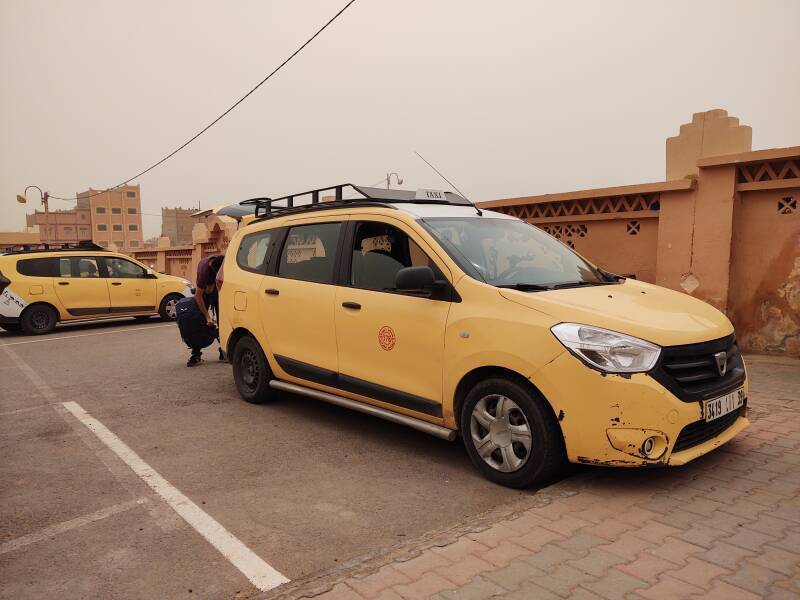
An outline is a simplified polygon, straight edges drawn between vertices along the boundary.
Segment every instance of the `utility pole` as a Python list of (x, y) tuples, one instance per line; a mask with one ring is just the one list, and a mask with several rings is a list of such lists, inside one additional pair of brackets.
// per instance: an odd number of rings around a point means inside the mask
[(44, 207), (45, 219), (45, 232), (49, 237), (49, 193), (34, 185), (26, 186), (22, 196), (18, 194), (16, 197), (18, 203), (27, 204), (27, 193), (29, 189), (33, 188), (39, 191), (41, 203)]

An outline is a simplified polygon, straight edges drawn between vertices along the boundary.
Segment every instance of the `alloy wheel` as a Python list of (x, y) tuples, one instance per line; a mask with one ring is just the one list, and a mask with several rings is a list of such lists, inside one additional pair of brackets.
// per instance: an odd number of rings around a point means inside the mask
[(532, 435), (530, 425), (524, 413), (514, 401), (504, 395), (492, 394), (481, 398), (474, 406), (470, 421), (470, 434), (475, 449), (484, 462), (496, 470), (503, 472), (513, 472), (522, 468), (528, 460), (531, 451)]
[(165, 305), (165, 311), (167, 315), (170, 319), (174, 320), (176, 319), (177, 311), (176, 307), (178, 300), (174, 298), (167, 301)]

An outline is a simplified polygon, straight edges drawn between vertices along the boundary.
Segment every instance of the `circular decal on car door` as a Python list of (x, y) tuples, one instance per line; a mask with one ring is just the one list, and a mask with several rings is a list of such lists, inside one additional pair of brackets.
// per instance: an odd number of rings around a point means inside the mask
[(396, 342), (396, 337), (395, 333), (391, 327), (387, 326), (383, 326), (378, 333), (378, 340), (379, 344), (383, 350), (387, 351), (391, 351), (394, 347)]

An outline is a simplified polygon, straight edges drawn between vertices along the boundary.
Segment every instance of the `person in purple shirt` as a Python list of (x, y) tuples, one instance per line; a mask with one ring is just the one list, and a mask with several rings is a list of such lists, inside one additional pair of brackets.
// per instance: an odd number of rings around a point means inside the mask
[[(219, 322), (219, 289), (222, 283), (222, 267), (224, 258), (224, 254), (214, 254), (204, 258), (198, 263), (196, 283), (194, 298), (197, 305), (206, 320), (207, 326), (216, 326), (214, 319), (211, 315), (211, 310)], [(199, 354), (196, 358), (193, 354), (189, 367), (200, 362)], [(225, 360), (224, 353), (220, 347), (219, 354), (219, 360)]]

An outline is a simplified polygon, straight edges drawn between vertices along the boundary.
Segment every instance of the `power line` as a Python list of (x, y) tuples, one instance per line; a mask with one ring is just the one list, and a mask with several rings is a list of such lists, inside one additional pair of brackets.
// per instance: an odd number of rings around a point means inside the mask
[[(356, 1), (351, 0), (326, 23), (270, 73), (226, 110), (215, 119), (177, 148), (144, 170), (130, 178), (110, 188), (82, 197), (87, 198), (95, 196), (120, 187), (138, 178), (159, 166), (193, 142), (238, 106), (286, 65), (328, 27)], [(66, 201), (77, 201), (79, 197), (69, 198), (50, 195), (50, 198)]]

